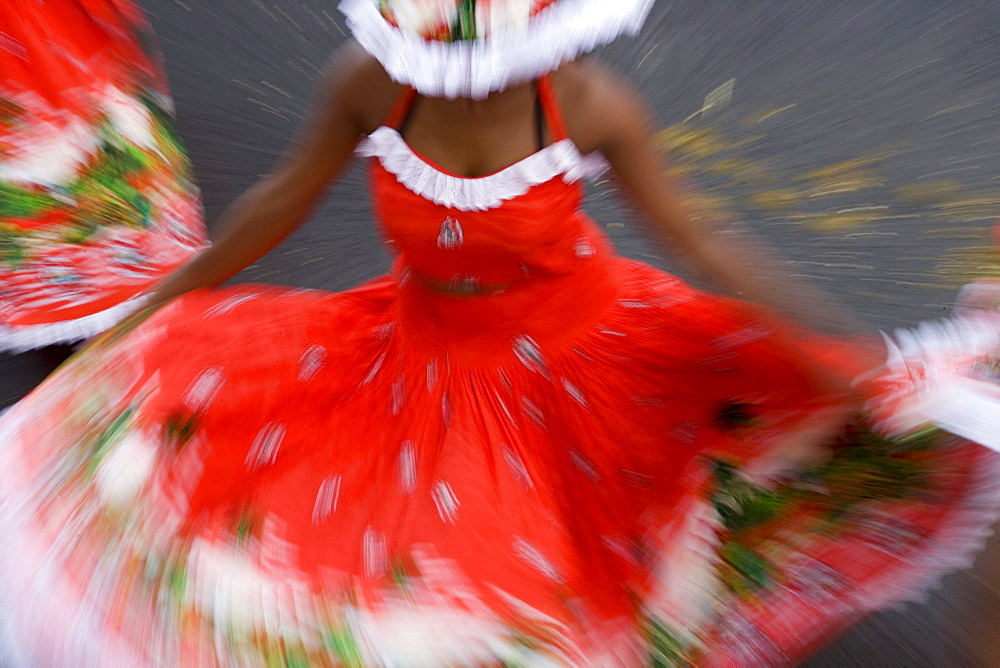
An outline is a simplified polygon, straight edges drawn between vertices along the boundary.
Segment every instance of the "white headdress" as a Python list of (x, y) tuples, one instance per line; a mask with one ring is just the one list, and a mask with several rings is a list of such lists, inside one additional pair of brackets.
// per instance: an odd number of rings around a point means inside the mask
[(430, 96), (484, 98), (491, 92), (532, 80), (623, 34), (636, 34), (642, 26), (654, 0), (343, 0), (340, 7), (354, 36), (363, 47), (377, 58), (392, 78)]

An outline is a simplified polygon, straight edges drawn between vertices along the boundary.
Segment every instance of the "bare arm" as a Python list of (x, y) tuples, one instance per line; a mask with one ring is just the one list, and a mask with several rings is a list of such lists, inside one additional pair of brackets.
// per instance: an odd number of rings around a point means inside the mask
[(588, 63), (580, 74), (581, 110), (593, 109), (591, 122), (587, 122), (588, 111), (580, 114), (579, 132), (587, 148), (601, 151), (609, 161), (620, 183), (644, 214), (659, 239), (665, 241), (685, 259), (693, 262), (715, 286), (727, 293), (771, 307), (809, 327), (837, 334), (859, 334), (866, 328), (854, 315), (830, 296), (801, 280), (792, 281), (783, 270), (781, 260), (763, 244), (748, 234), (718, 234), (715, 226), (696, 211), (694, 195), (685, 185), (667, 174), (660, 155), (654, 148), (651, 115), (634, 91), (599, 66)]
[(240, 197), (225, 211), (219, 223), (220, 232), (214, 245), (156, 285), (151, 294), (152, 303), (159, 303), (196, 288), (217, 286), (260, 258), (296, 229), (307, 216), (327, 186), (341, 170), (350, 157), (361, 135), (371, 130), (368, 108), (382, 104), (380, 89), (386, 88), (381, 81), (371, 81), (382, 71), (372, 65), (372, 61), (355, 48), (349, 47), (332, 59), (304, 125), (270, 174), (260, 180)]

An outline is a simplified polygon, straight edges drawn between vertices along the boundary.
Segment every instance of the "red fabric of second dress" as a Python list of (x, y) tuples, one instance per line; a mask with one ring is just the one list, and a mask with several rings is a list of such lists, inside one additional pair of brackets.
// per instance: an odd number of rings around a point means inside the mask
[(129, 0), (7, 0), (0, 4), (0, 350), (20, 350), (82, 339), (101, 332), (139, 305), (132, 299), (204, 247), (207, 242), (198, 197), (184, 151), (174, 131), (171, 101), (147, 24), (139, 9)]
[(4, 455), (2, 526), (12, 548), (0, 565), (0, 591), (19, 613), (13, 624), (20, 651), (47, 665), (71, 665), (83, 656), (94, 665), (434, 665), (756, 665), (789, 663), (828, 633), (932, 580), (967, 550), (993, 515), (996, 462), (985, 449), (937, 430), (895, 443), (848, 424), (849, 402), (823, 385), (816, 361), (791, 328), (750, 305), (698, 291), (654, 268), (616, 255), (600, 229), (579, 209), (586, 161), (566, 135), (545, 79), (538, 88), (554, 142), (516, 165), (476, 180), (446, 174), (412, 151), (391, 123), (369, 136), (361, 151), (372, 157), (372, 187), (379, 221), (399, 254), (394, 273), (338, 294), (251, 286), (187, 295), (80, 354), (0, 422)]

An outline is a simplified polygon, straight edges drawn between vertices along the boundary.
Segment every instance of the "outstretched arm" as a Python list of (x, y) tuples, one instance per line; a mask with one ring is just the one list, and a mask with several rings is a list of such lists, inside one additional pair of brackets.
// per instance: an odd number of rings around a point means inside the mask
[(683, 258), (692, 262), (712, 284), (726, 293), (771, 307), (809, 327), (834, 334), (859, 334), (866, 328), (849, 310), (838, 304), (834, 298), (801, 280), (793, 280), (782, 271), (780, 259), (763, 244), (748, 234), (722, 234), (696, 205), (694, 194), (682, 183), (667, 174), (661, 156), (654, 146), (651, 115), (632, 89), (599, 66), (587, 64), (586, 82), (583, 86), (581, 109), (594, 109), (593, 122), (580, 126), (582, 135), (593, 133), (587, 140), (608, 159), (619, 182), (644, 214), (658, 238), (667, 242)]
[(351, 155), (362, 134), (370, 131), (371, 108), (380, 106), (384, 85), (371, 81), (382, 72), (357, 47), (349, 47), (332, 58), (303, 127), (270, 174), (264, 177), (241, 196), (225, 211), (219, 222), (220, 233), (212, 246), (156, 285), (151, 293), (152, 304), (165, 301), (196, 288), (217, 286), (257, 260), (279, 243), (302, 223), (326, 187), (341, 170)]

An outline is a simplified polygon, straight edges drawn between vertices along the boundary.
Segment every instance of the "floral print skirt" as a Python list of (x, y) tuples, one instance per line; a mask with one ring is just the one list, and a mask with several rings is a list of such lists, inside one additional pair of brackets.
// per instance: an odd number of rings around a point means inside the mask
[(170, 99), (145, 20), (130, 0), (67, 0), (56, 2), (11, 0), (0, 5), (0, 171), (0, 350), (21, 350), (85, 338), (104, 329), (137, 307), (134, 298), (207, 244), (198, 193), (191, 179), (190, 166), (175, 133)]

